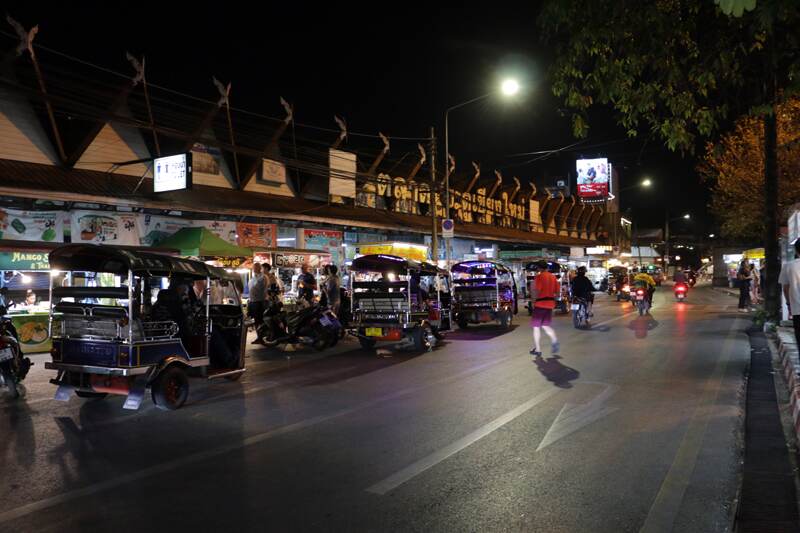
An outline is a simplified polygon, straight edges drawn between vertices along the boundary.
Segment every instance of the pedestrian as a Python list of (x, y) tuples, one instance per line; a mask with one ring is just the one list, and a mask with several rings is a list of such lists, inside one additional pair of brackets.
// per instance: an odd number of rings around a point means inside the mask
[(536, 275), (531, 288), (531, 299), (534, 301), (531, 320), (534, 347), (529, 353), (536, 357), (542, 357), (542, 352), (540, 342), (542, 328), (551, 340), (552, 355), (558, 354), (560, 346), (555, 331), (551, 326), (553, 311), (555, 307), (555, 299), (559, 286), (558, 282), (553, 274), (548, 271), (546, 261), (541, 261), (536, 263), (534, 268)]
[(753, 305), (759, 304), (761, 300), (761, 293), (760, 288), (761, 286), (759, 269), (754, 266), (756, 265), (750, 264), (751, 278), (752, 276), (750, 291), (750, 300)]
[(338, 268), (334, 265), (327, 265), (325, 271), (327, 273), (323, 286), (323, 291), (326, 297), (328, 307), (336, 314), (338, 314), (341, 301), (340, 294), (341, 282), (338, 275)]
[(739, 286), (739, 296), (738, 311), (744, 313), (748, 312), (748, 308), (750, 291), (750, 285), (752, 277), (747, 260), (741, 260), (740, 267), (737, 273), (737, 279)]
[(317, 283), (315, 277), (310, 271), (309, 265), (303, 264), (301, 267), (301, 273), (298, 280), (298, 296), (299, 300), (303, 300), (309, 304), (313, 304), (314, 296), (314, 292), (317, 288)]
[[(247, 311), (248, 315), (254, 320), (254, 324), (256, 331), (263, 323), (263, 317), (266, 298), (266, 279), (263, 273), (262, 265), (259, 263), (254, 263), (252, 271), (252, 275), (248, 285), (249, 295)], [(252, 342), (254, 344), (262, 344), (263, 342), (257, 334), (256, 337)]]
[(795, 336), (798, 346), (800, 346), (800, 238), (794, 242), (795, 252), (795, 259), (783, 264), (779, 278), (779, 282), (783, 288), (783, 292), (787, 305), (789, 314), (792, 318)]
[(274, 273), (270, 264), (268, 262), (261, 265), (263, 270), (265, 279), (266, 294), (266, 298), (274, 302), (279, 302), (281, 294), (284, 291), (280, 280)]

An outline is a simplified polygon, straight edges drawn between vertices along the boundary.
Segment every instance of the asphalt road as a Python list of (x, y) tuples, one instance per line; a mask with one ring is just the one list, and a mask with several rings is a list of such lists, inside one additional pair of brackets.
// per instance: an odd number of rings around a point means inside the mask
[(561, 356), (532, 360), (528, 317), (523, 309), (511, 332), (483, 326), (455, 332), (434, 352), (421, 354), (381, 349), (377, 355), (365, 353), (352, 340), (323, 355), (303, 351), (283, 353), (253, 346), (246, 375), (239, 383), (193, 381), (189, 403), (177, 412), (158, 411), (148, 399), (138, 412), (122, 411), (122, 399), (55, 401), (42, 355), (26, 381), (25, 398), (14, 403), (0, 390), (0, 531), (28, 532), (111, 531), (588, 531), (727, 531), (740, 473), (743, 377), (749, 357), (745, 318), (735, 312), (735, 298), (703, 286), (692, 291), (687, 303), (675, 304), (668, 286), (659, 291), (651, 316), (638, 318), (631, 306), (598, 294), (592, 331), (575, 330), (566, 316), (555, 321), (562, 345)]

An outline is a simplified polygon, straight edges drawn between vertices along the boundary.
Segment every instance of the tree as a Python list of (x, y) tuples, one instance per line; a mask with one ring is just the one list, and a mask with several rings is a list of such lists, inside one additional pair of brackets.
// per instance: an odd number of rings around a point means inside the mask
[[(764, 197), (761, 193), (764, 187), (764, 141), (763, 120), (757, 117), (747, 116), (738, 119), (733, 130), (725, 134), (716, 142), (707, 143), (705, 155), (697, 169), (701, 176), (712, 185), (711, 210), (721, 225), (721, 234), (728, 238), (755, 241), (764, 234), (766, 217)], [(778, 159), (778, 213), (784, 213), (786, 208), (800, 201), (800, 180), (795, 179), (800, 173), (800, 98), (794, 97), (776, 106)]]
[(761, 0), (756, 3), (722, 0), (726, 12), (710, 0), (655, 0), (648, 2), (629, 0), (549, 0), (544, 5), (538, 21), (544, 38), (555, 45), (556, 59), (550, 71), (554, 95), (562, 97), (571, 112), (574, 133), (580, 138), (588, 134), (587, 110), (596, 104), (613, 107), (618, 122), (633, 137), (644, 131), (662, 140), (669, 149), (693, 153), (703, 139), (713, 138), (730, 127), (735, 119), (745, 114), (762, 117), (764, 132), (764, 195), (766, 204), (764, 242), (767, 259), (767, 311), (775, 315), (778, 308), (777, 147), (774, 108), (779, 95), (794, 92), (800, 70), (797, 54), (799, 42), (795, 29), (800, 21), (800, 3), (793, 0)]

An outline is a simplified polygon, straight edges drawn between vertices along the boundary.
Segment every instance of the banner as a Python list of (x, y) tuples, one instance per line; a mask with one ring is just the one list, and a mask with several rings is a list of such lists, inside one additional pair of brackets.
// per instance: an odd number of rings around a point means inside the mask
[(257, 248), (275, 248), (277, 245), (277, 234), (278, 230), (276, 224), (268, 224), (246, 223), (236, 223), (236, 231), (238, 235), (238, 246)]
[(330, 168), (329, 185), (329, 195), (344, 197), (355, 198), (356, 194), (356, 177), (357, 163), (356, 154), (334, 149), (330, 149), (329, 154), (329, 164)]
[(323, 250), (330, 253), (334, 264), (339, 264), (340, 252), (343, 236), (342, 231), (315, 229), (300, 229), (298, 232), (298, 237), (297, 241), (300, 248), (316, 250)]
[(30, 211), (0, 208), (0, 239), (11, 240), (57, 242), (63, 242), (64, 229), (62, 212), (56, 211)]
[(136, 219), (137, 226), (137, 230), (139, 234), (139, 244), (143, 246), (155, 246), (181, 229), (194, 226), (192, 220), (173, 217), (145, 214), (139, 214)]
[(71, 211), (71, 239), (73, 243), (112, 244), (116, 245), (137, 246), (141, 245), (137, 226), (138, 214), (96, 211), (79, 211)]
[(232, 244), (237, 244), (237, 233), (236, 229), (237, 223), (230, 221), (202, 220), (195, 220), (193, 224), (194, 227), (204, 227), (209, 230), (222, 239)]

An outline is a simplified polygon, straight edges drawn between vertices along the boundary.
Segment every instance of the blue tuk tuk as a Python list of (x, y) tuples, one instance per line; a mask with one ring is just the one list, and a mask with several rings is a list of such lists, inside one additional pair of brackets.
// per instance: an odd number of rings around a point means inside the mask
[(49, 328), (52, 339), (52, 361), (45, 364), (45, 368), (58, 371), (51, 383), (57, 385), (56, 400), (67, 401), (73, 392), (81, 398), (102, 398), (110, 394), (126, 395), (125, 409), (138, 409), (148, 388), (156, 407), (171, 411), (182, 406), (189, 395), (189, 375), (236, 380), (244, 373), (246, 326), (239, 293), (240, 277), (202, 262), (145, 251), (103, 245), (73, 244), (56, 248), (50, 255), (51, 274)]

